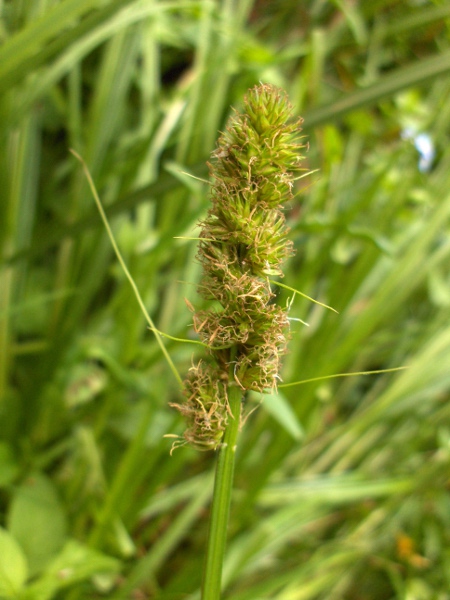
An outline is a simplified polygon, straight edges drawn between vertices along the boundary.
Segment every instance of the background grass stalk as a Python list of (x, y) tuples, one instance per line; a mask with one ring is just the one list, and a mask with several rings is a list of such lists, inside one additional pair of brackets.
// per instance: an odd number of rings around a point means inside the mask
[(242, 393), (236, 384), (231, 384), (228, 389), (229, 408), (233, 416), (229, 421), (219, 453), (216, 468), (208, 543), (205, 564), (202, 588), (202, 600), (215, 600), (220, 598), (222, 570), (225, 551), (233, 481), (237, 439), (239, 430)]

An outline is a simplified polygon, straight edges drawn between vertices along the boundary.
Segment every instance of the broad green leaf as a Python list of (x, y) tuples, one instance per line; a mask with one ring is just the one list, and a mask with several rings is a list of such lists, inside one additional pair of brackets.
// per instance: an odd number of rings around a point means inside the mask
[(119, 561), (87, 547), (74, 540), (68, 540), (58, 555), (51, 563), (39, 579), (27, 588), (26, 600), (49, 600), (54, 597), (55, 593), (76, 583), (97, 576), (118, 573), (120, 566)]
[(8, 529), (20, 544), (24, 551), (29, 563), (30, 574), (34, 575), (40, 572), (57, 553), (65, 542), (66, 526), (66, 521), (64, 512), (57, 495), (55, 488), (49, 479), (40, 473), (29, 476), (17, 490), (12, 501), (8, 517)]
[(27, 561), (24, 553), (19, 544), (9, 532), (0, 527), (0, 599), (16, 598), (18, 593), (27, 579)]

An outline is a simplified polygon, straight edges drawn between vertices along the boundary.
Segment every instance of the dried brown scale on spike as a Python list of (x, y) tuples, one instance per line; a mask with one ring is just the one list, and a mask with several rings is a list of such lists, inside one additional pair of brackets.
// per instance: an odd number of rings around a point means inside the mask
[(284, 92), (270, 85), (260, 85), (250, 90), (245, 100), (243, 113), (234, 113), (225, 132), (221, 135), (209, 165), (212, 182), (210, 210), (202, 223), (198, 256), (204, 272), (198, 291), (203, 298), (215, 301), (215, 308), (194, 313), (193, 325), (201, 340), (209, 346), (212, 363), (201, 361), (191, 369), (185, 382), (185, 403), (173, 405), (187, 418), (187, 429), (183, 438), (198, 449), (216, 449), (231, 416), (228, 404), (227, 387), (234, 384), (243, 390), (263, 390), (276, 387), (282, 357), (286, 351), (289, 327), (286, 312), (273, 303), (274, 297), (268, 276), (282, 276), (281, 265), (293, 252), (281, 205), (293, 197), (293, 186), (296, 174), (301, 171), (299, 150), (304, 147), (300, 142), (300, 121), (288, 122), (292, 109)]

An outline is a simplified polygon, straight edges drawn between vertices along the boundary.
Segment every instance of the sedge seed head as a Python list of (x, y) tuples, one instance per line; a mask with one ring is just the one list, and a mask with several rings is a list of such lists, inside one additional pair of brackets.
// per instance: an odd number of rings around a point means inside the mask
[(237, 385), (243, 390), (263, 390), (276, 387), (282, 357), (286, 352), (290, 328), (286, 312), (275, 304), (268, 277), (281, 276), (283, 262), (294, 253), (281, 206), (293, 197), (294, 182), (298, 172), (302, 171), (300, 151), (304, 148), (300, 134), (301, 120), (291, 121), (292, 108), (284, 91), (268, 84), (261, 84), (250, 90), (245, 99), (242, 113), (234, 112), (225, 131), (220, 137), (209, 165), (212, 182), (211, 207), (202, 223), (198, 256), (204, 273), (198, 291), (206, 299), (215, 301), (215, 308), (193, 313), (194, 329), (210, 349), (210, 362), (201, 362), (190, 370), (184, 384), (185, 403), (173, 405), (187, 418), (185, 440), (198, 449), (215, 449), (219, 444), (229, 419), (227, 385)]

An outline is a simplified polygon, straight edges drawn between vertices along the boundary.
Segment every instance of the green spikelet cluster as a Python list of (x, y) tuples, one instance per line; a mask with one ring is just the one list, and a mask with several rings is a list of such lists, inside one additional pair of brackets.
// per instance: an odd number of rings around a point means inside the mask
[(227, 390), (231, 384), (245, 390), (262, 391), (276, 386), (282, 355), (286, 352), (288, 325), (287, 312), (275, 304), (269, 277), (282, 276), (281, 265), (293, 252), (281, 204), (292, 198), (296, 173), (300, 171), (300, 121), (288, 123), (292, 109), (284, 92), (270, 85), (263, 84), (251, 89), (245, 99), (244, 111), (232, 117), (226, 131), (220, 137), (210, 165), (212, 206), (203, 222), (198, 254), (203, 270), (199, 292), (205, 299), (213, 301), (214, 308), (194, 313), (194, 327), (201, 340), (210, 347), (211, 363), (202, 361), (191, 369), (185, 383), (186, 403), (174, 406), (187, 418), (186, 441), (200, 449), (215, 449), (219, 444), (229, 418)]

